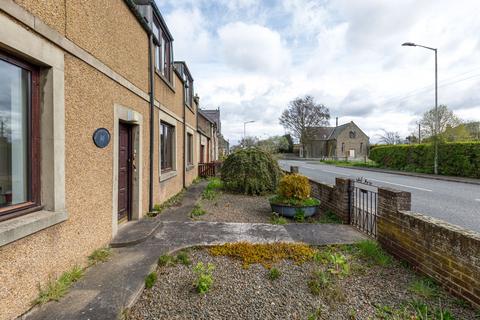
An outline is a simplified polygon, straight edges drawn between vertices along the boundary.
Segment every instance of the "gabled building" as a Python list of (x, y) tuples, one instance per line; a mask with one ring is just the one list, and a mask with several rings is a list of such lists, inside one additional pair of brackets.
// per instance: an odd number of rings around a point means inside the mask
[(368, 155), (369, 138), (353, 121), (345, 124), (333, 127), (315, 127), (309, 128), (311, 138), (309, 142), (305, 144), (303, 151), (303, 157), (310, 158), (321, 158), (344, 159), (363, 159)]

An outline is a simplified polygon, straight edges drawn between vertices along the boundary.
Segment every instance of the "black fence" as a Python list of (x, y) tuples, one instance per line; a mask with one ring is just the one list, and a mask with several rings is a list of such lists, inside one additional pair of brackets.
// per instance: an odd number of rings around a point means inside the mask
[(360, 177), (354, 182), (350, 192), (350, 223), (360, 230), (373, 237), (376, 237), (377, 233), (377, 223), (378, 201), (378, 188), (369, 181)]

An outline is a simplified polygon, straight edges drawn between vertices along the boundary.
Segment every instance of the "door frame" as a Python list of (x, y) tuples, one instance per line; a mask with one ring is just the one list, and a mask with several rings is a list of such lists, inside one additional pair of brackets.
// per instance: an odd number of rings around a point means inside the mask
[(142, 218), (144, 210), (143, 205), (143, 133), (144, 129), (143, 116), (131, 108), (126, 107), (119, 104), (114, 104), (114, 118), (112, 138), (113, 138), (113, 163), (112, 204), (112, 237), (118, 232), (118, 187), (119, 143), (119, 122), (130, 124), (132, 127), (132, 148), (135, 155), (135, 164), (136, 169), (132, 170), (131, 203), (131, 220), (138, 220)]

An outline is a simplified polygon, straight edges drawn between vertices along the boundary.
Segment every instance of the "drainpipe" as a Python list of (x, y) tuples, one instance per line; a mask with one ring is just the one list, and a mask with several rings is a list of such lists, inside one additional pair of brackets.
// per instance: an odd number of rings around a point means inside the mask
[(153, 41), (153, 36), (151, 32), (149, 35), (149, 69), (150, 105), (150, 134), (149, 157), (149, 163), (150, 167), (149, 174), (149, 212), (153, 211), (154, 202), (153, 198), (154, 182), (154, 128), (154, 73), (154, 67), (153, 50), (154, 46)]
[[(186, 107), (185, 103), (184, 101), (183, 111), (183, 159), (183, 188), (186, 188), (186, 150), (187, 146), (186, 145), (187, 141), (186, 120)], [(184, 94), (184, 100), (185, 102), (185, 92), (186, 88), (184, 82), (183, 86)]]

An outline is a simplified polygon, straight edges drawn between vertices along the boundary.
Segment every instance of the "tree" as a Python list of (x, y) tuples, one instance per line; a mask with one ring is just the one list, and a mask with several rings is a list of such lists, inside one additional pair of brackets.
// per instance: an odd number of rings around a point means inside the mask
[(398, 132), (388, 131), (384, 129), (382, 129), (383, 133), (378, 135), (379, 137), (379, 142), (383, 144), (391, 145), (400, 144), (402, 143), (402, 141)]
[[(440, 105), (438, 108), (438, 122), (439, 124), (437, 133), (440, 134), (444, 132), (448, 127), (455, 127), (461, 124), (462, 121), (451, 111), (450, 111), (446, 105)], [(424, 138), (431, 137), (435, 135), (435, 120), (436, 122), (435, 109), (433, 108), (425, 112), (420, 122), (422, 134)]]
[(300, 141), (300, 143), (304, 146), (312, 140), (313, 136), (313, 132), (312, 128), (322, 126), (328, 125), (330, 117), (329, 109), (322, 104), (317, 104), (312, 96), (308, 95), (302, 98), (299, 97), (290, 102), (286, 110), (284, 110), (279, 120), (281, 125)]
[(284, 149), (280, 149), (280, 152), (287, 153), (292, 153), (293, 151), (293, 147), (294, 143), (292, 138), (290, 134), (285, 134), (284, 136), (288, 144), (288, 148)]
[(256, 146), (259, 140), (257, 137), (252, 136), (248, 136), (243, 138), (242, 138), (239, 143), (242, 147), (246, 148), (247, 147), (251, 147)]
[(258, 141), (256, 145), (261, 149), (272, 154), (280, 152), (282, 150), (288, 150), (289, 146), (287, 138), (284, 136), (274, 136), (263, 140)]

